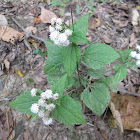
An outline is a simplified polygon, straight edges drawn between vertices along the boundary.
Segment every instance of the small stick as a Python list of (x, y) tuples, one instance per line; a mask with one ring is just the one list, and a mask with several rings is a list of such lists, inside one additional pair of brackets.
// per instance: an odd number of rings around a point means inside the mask
[(4, 15), (15, 11), (17, 11), (18, 8), (17, 8), (10, 10), (0, 14)]
[(27, 38), (31, 37), (35, 39), (39, 40), (43, 42), (48, 42), (48, 41), (44, 39), (31, 34), (24, 29), (23, 26), (22, 26), (13, 18), (11, 19), (24, 31)]

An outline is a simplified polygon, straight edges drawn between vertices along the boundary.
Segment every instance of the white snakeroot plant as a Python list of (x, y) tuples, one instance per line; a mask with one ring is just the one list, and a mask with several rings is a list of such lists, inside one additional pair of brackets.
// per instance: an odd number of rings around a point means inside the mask
[[(68, 28), (61, 19), (55, 18), (51, 19), (51, 24), (49, 28), (51, 42), (49, 41), (45, 43), (47, 50), (48, 55), (45, 64), (44, 72), (49, 75), (47, 81), (51, 85), (51, 89), (48, 89), (44, 91), (40, 90), (33, 89), (22, 94), (20, 96), (10, 103), (10, 106), (15, 108), (20, 111), (26, 114), (32, 115), (32, 118), (40, 117), (46, 126), (52, 124), (52, 120), (55, 119), (67, 125), (76, 124), (82, 124), (87, 123), (82, 114), (82, 110), (81, 101), (91, 110), (97, 115), (100, 116), (102, 115), (108, 106), (111, 97), (110, 95), (110, 91), (117, 92), (117, 84), (124, 79), (127, 75), (127, 69), (130, 68), (137, 72), (140, 65), (140, 61), (139, 57), (140, 51), (140, 47), (138, 44), (135, 50), (119, 50), (115, 51), (111, 46), (101, 43), (92, 44), (86, 37), (88, 26), (88, 22), (89, 14), (86, 14), (77, 20), (71, 25)], [(105, 77), (106, 73), (108, 70), (106, 65), (111, 63), (119, 59), (118, 64), (114, 65), (112, 69), (112, 75)], [(84, 44), (88, 47), (81, 49), (80, 44)], [(24, 108), (27, 107), (27, 109)]]

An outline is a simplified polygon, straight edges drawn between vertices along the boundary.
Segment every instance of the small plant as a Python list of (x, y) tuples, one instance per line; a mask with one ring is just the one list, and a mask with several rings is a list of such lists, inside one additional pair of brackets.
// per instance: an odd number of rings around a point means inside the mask
[[(106, 44), (100, 43), (91, 44), (86, 37), (86, 33), (88, 28), (88, 22), (89, 14), (87, 14), (76, 20), (74, 24), (68, 27), (59, 19), (53, 18), (50, 28), (49, 27), (51, 41), (45, 43), (47, 48), (47, 59), (45, 65), (44, 71), (48, 76), (48, 81), (51, 85), (51, 89), (43, 91), (39, 89), (33, 89), (22, 94), (9, 104), (12, 107), (26, 114), (32, 115), (32, 120), (41, 117), (45, 125), (50, 125), (52, 122), (52, 118), (53, 118), (63, 123), (69, 127), (74, 124), (81, 124), (86, 123), (81, 111), (82, 107), (81, 105), (81, 101), (91, 110), (98, 116), (102, 115), (108, 106), (110, 99), (110, 90), (117, 91), (117, 83), (121, 81), (126, 77), (127, 73), (127, 67), (128, 67), (136, 71), (138, 70), (137, 66), (140, 66), (140, 60), (139, 55), (140, 47), (138, 46), (136, 47), (137, 51), (127, 50), (120, 50), (119, 49), (117, 53), (113, 48)], [(118, 60), (116, 65), (110, 70), (114, 72), (110, 77), (106, 77), (103, 75), (107, 72), (105, 66), (116, 60)], [(89, 44), (87, 48), (83, 50), (76, 43), (85, 43)]]

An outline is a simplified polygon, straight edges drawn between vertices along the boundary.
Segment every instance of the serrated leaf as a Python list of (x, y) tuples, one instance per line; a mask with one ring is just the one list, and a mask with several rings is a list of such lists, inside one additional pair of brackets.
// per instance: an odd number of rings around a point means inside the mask
[(82, 100), (88, 108), (92, 110), (93, 112), (99, 116), (102, 115), (105, 110), (108, 106), (110, 98), (110, 93), (108, 89), (104, 84), (100, 83), (94, 83), (90, 89), (91, 89), (91, 93), (88, 88), (83, 91), (81, 95), (81, 98)]
[(25, 114), (32, 115), (33, 115), (35, 114), (30, 111), (30, 108), (33, 103), (37, 103), (40, 98), (40, 96), (38, 96), (32, 97), (30, 91), (26, 91), (28, 92), (23, 93), (19, 96), (13, 101), (8, 105), (11, 107), (12, 107)]
[(132, 50), (128, 49), (129, 50), (119, 50), (120, 54), (120, 59), (122, 63), (124, 63), (130, 60), (131, 56), (130, 58), (130, 54)]
[[(127, 75), (127, 69), (124, 67), (123, 66), (120, 66), (118, 67), (118, 65), (117, 65), (117, 69), (116, 69), (117, 70), (115, 76), (114, 76), (113, 84), (117, 84), (118, 82), (122, 81), (126, 76)], [(118, 70), (117, 69), (118, 69)]]
[(83, 58), (85, 62), (90, 68), (95, 69), (99, 69), (103, 67), (105, 65), (110, 63), (119, 58), (119, 54), (111, 47), (108, 45), (100, 43), (97, 43), (90, 45), (88, 48), (87, 47), (83, 53)]
[(56, 93), (56, 91), (59, 95), (61, 97), (63, 93), (65, 88), (66, 88), (67, 84), (66, 86), (67, 74), (66, 74), (62, 77), (53, 85), (51, 89), (52, 89), (53, 93)]
[[(74, 26), (74, 31), (72, 35), (72, 36), (69, 37), (70, 41), (74, 43), (91, 43), (87, 40), (86, 35), (86, 34), (88, 27), (88, 22), (89, 14), (87, 14), (83, 16), (77, 20), (75, 22), (73, 26)], [(70, 26), (71, 30), (73, 29), (72, 25), (71, 28)]]
[(71, 45), (70, 46), (63, 48), (63, 61), (64, 67), (69, 76), (72, 75), (76, 67), (77, 56), (75, 47)]
[(57, 104), (55, 108), (52, 112), (52, 116), (57, 120), (67, 125), (74, 124), (82, 124), (86, 123), (85, 119), (83, 118), (81, 110), (82, 108), (80, 102), (76, 101), (67, 95), (65, 96), (64, 96), (60, 99), (58, 104)]
[(88, 72), (87, 72), (90, 77), (94, 79), (98, 79), (99, 77), (104, 75), (105, 71), (105, 70), (104, 66), (103, 68), (97, 69), (89, 69)]
[(47, 73), (58, 73), (63, 70), (62, 57), (62, 47), (54, 45), (55, 44), (49, 43), (45, 43), (46, 46), (48, 50), (47, 49), (48, 53), (48, 56), (46, 61), (45, 64), (44, 72)]
[(133, 60), (130, 61), (124, 64), (125, 67), (128, 67), (133, 70), (137, 72), (138, 72), (138, 68), (135, 61)]

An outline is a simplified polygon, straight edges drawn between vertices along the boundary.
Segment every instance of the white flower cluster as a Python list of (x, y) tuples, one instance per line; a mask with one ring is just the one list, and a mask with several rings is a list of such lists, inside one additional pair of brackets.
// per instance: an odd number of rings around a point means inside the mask
[(137, 51), (132, 51), (130, 54), (131, 57), (136, 59), (136, 64), (139, 68), (140, 66), (140, 45), (137, 45), (136, 48), (138, 50), (138, 54)]
[(70, 43), (68, 39), (68, 37), (72, 35), (72, 30), (68, 29), (65, 30), (64, 25), (62, 25), (62, 20), (59, 18), (52, 18), (51, 20), (51, 24), (49, 28), (50, 36), (50, 38), (54, 43), (55, 44), (59, 46), (68, 46)]
[[(38, 103), (36, 103), (32, 104), (31, 109), (30, 107), (31, 112), (36, 113), (34, 114), (38, 114), (39, 117), (42, 118), (42, 122), (43, 121), (45, 125), (50, 125), (52, 122), (52, 118), (50, 118), (48, 117), (50, 113), (55, 107), (56, 106), (52, 103), (59, 98), (59, 94), (57, 93), (53, 94), (52, 91), (47, 89), (46, 91), (41, 93), (40, 98), (38, 101)], [(33, 88), (31, 91), (31, 95), (32, 97), (36, 96), (37, 92), (37, 89)]]

